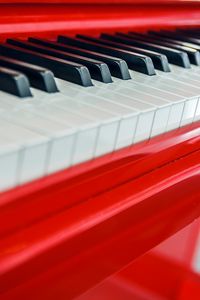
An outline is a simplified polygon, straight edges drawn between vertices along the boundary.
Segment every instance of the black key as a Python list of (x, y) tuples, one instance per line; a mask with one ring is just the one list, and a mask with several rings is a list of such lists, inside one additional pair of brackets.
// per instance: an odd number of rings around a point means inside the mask
[(180, 51), (187, 53), (188, 56), (191, 63), (198, 65), (200, 64), (200, 53), (196, 50), (182, 45), (178, 45), (170, 41), (166, 41), (166, 39), (158, 37), (135, 33), (131, 33), (133, 37), (134, 36), (135, 36), (142, 40), (152, 43), (153, 43), (168, 47), (173, 48)]
[(195, 29), (186, 30), (180, 29), (176, 29), (175, 33), (182, 36), (186, 38), (198, 39), (199, 41), (200, 37), (200, 32), (199, 27), (197, 30), (197, 28)]
[(92, 86), (90, 74), (88, 70), (85, 66), (78, 64), (70, 62), (66, 62), (66, 61), (61, 59), (39, 53), (36, 53), (32, 51), (18, 47), (8, 44), (0, 44), (0, 54), (7, 56), (24, 61), (38, 65), (49, 69), (53, 72), (55, 76), (61, 79), (65, 80), (84, 86)]
[(21, 73), (7, 68), (1, 67), (0, 68), (0, 90), (1, 90), (10, 94), (23, 98), (32, 96), (30, 89), (29, 82), (27, 78), (24, 74)]
[(154, 32), (156, 31), (147, 31), (150, 33), (155, 35), (155, 33), (157, 37), (157, 35), (161, 36), (160, 35), (165, 38), (169, 38), (175, 40), (183, 41), (183, 38), (182, 40), (180, 34), (178, 34), (178, 33), (174, 31), (160, 30), (161, 31), (156, 32), (158, 31)]
[(199, 28), (197, 29), (181, 29), (177, 28), (176, 31), (177, 33), (188, 36), (196, 38), (195, 37), (199, 38), (198, 37), (200, 36), (200, 32)]
[(8, 39), (7, 42), (13, 45), (17, 46), (33, 51), (49, 55), (74, 62), (82, 64), (88, 68), (90, 72), (92, 78), (101, 81), (105, 83), (111, 83), (112, 81), (111, 75), (108, 67), (105, 63), (95, 60), (89, 58), (85, 58), (82, 56), (74, 54), (68, 53), (58, 50), (53, 49), (50, 47), (44, 46), (37, 44), (29, 42), (19, 40), (15, 39)]
[(166, 37), (159, 32), (149, 31), (148, 35), (156, 37), (160, 40), (158, 41), (164, 41), (170, 44), (170, 46), (178, 45), (184, 47), (191, 48), (189, 49), (194, 49), (197, 51), (192, 53), (191, 52), (191, 56), (188, 52), (188, 54), (191, 63), (196, 65), (200, 65), (200, 46), (197, 45), (192, 43), (186, 42), (180, 40), (174, 39), (167, 37)]
[(45, 91), (49, 93), (53, 93), (58, 92), (58, 90), (55, 82), (54, 77), (52, 72), (48, 70), (35, 65), (30, 64), (25, 62), (10, 58), (6, 57), (0, 56), (0, 66), (11, 68), (20, 72), (22, 72), (27, 76), (28, 76), (31, 86), (32, 86), (38, 89)]
[[(94, 42), (82, 37), (82, 38), (78, 39), (81, 44), (83, 48), (91, 50), (96, 51), (109, 55), (119, 57), (125, 60), (127, 63), (130, 69), (131, 69), (150, 75), (155, 75), (155, 72), (153, 64), (151, 59), (148, 57), (138, 54), (134, 54), (131, 52), (125, 50), (121, 50), (117, 48), (113, 47), (105, 46), (98, 42), (97, 41), (96, 43), (94, 38)], [(70, 44), (70, 40), (73, 45), (73, 38), (71, 38), (64, 36), (59, 36), (58, 38), (59, 42), (63, 43)]]
[[(144, 69), (139, 67), (137, 70), (137, 71), (150, 75), (154, 75), (156, 74), (155, 71), (151, 58), (149, 56), (143, 55), (133, 51), (131, 51), (131, 54), (140, 65), (142, 61), (142, 68), (145, 61), (146, 69)], [(83, 39), (89, 42), (94, 42), (98, 44), (102, 47), (111, 48), (116, 51), (116, 50), (125, 51), (130, 53), (130, 51), (123, 49), (119, 49), (119, 48), (112, 45), (105, 44), (102, 40), (98, 38), (94, 38), (86, 35), (79, 35), (81, 34), (77, 35), (78, 38)], [(149, 68), (149, 72), (148, 70)]]
[(118, 78), (125, 80), (131, 79), (130, 73), (129, 72), (128, 67), (125, 61), (119, 58), (114, 57), (88, 50), (84, 50), (78, 47), (70, 46), (47, 40), (36, 38), (29, 38), (29, 41), (38, 44), (46, 46), (51, 47), (51, 48), (76, 54), (86, 57), (102, 61), (107, 64), (109, 68), (112, 75)]
[(164, 35), (170, 37), (174, 39), (177, 39), (182, 41), (189, 42), (199, 45), (200, 45), (200, 39), (191, 37), (189, 36), (183, 35), (176, 32), (175, 32), (164, 30), (159, 31)]
[(119, 36), (124, 36), (130, 40), (129, 42), (130, 44), (135, 46), (140, 47), (154, 51), (161, 53), (167, 56), (169, 62), (176, 65), (181, 66), (185, 68), (189, 68), (191, 67), (190, 64), (189, 59), (186, 53), (172, 48), (159, 45), (152, 43), (146, 42), (143, 40), (135, 37), (130, 34), (117, 33), (116, 35)]
[(152, 31), (148, 31), (148, 34), (151, 36), (155, 36), (168, 42), (173, 42), (175, 44), (181, 45), (187, 47), (198, 50), (199, 52), (200, 50), (200, 46), (197, 45), (190, 42), (186, 42), (179, 40), (178, 39), (165, 36), (166, 35), (160, 32)]
[(149, 56), (152, 60), (155, 67), (156, 68), (165, 72), (170, 72), (170, 69), (167, 58), (165, 55), (152, 51), (146, 49), (142, 49), (138, 47), (130, 46), (128, 42), (130, 41), (128, 40), (126, 44), (126, 38), (108, 34), (101, 34), (100, 38), (104, 40), (101, 41), (105, 43), (108, 45), (112, 46), (112, 45), (121, 49), (124, 49), (130, 51), (135, 51), (135, 52)]

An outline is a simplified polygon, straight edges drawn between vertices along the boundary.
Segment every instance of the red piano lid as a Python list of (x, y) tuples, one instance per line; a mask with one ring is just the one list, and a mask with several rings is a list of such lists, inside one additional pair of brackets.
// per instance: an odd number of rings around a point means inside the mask
[(74, 3), (81, 4), (102, 4), (100, 3), (107, 4), (132, 4), (151, 3), (163, 4), (174, 3), (199, 3), (199, 0), (0, 0), (0, 4), (14, 4), (27, 3), (31, 4), (38, 3), (43, 4), (41, 3), (54, 4), (65, 4), (63, 3), (70, 4), (76, 4)]

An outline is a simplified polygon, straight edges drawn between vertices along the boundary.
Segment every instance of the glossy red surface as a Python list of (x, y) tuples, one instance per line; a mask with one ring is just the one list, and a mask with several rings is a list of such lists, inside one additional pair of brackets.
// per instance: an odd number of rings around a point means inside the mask
[(145, 291), (146, 289), (146, 294), (154, 295), (155, 299), (190, 299), (195, 300), (199, 299), (200, 295), (200, 279), (199, 275), (183, 265), (164, 256), (156, 254), (153, 250), (151, 252), (145, 255), (137, 260), (129, 267), (123, 271), (118, 274), (115, 279), (123, 282), (127, 282), (131, 286), (135, 286), (139, 287)]
[(149, 1), (138, 4), (134, 3), (129, 5), (123, 3), (123, 1), (115, 5), (103, 2), (100, 5), (95, 2), (91, 4), (63, 4), (54, 5), (46, 3), (40, 4), (35, 3), (31, 4), (4, 4), (0, 6), (0, 29), (1, 39), (7, 38), (5, 37), (38, 35), (53, 36), (61, 32), (65, 32), (73, 34), (79, 32), (93, 33), (102, 31), (125, 30), (131, 29), (140, 30), (148, 28), (173, 27), (178, 26), (196, 26), (200, 25), (200, 6), (198, 2), (192, 3), (193, 2), (185, 3), (180, 1), (167, 5), (168, 1), (157, 1), (153, 3)]
[[(57, 185), (49, 185), (51, 193), (48, 193), (48, 179), (44, 182), (45, 192), (41, 191), (42, 181), (37, 183), (40, 191), (36, 191), (36, 185), (22, 188), (18, 193), (26, 193), (26, 198), (15, 197), (17, 191), (13, 191), (13, 199), (9, 193), (2, 195), (0, 214), (1, 228), (11, 229), (8, 224), (12, 225), (12, 231), (2, 232), (0, 266), (0, 283), (1, 299), (25, 299), (28, 294), (30, 299), (56, 299), (56, 295), (63, 295), (68, 299), (74, 298), (126, 265), (136, 258), (191, 222), (200, 215), (200, 191), (198, 187), (200, 178), (199, 124), (194, 125), (155, 139), (145, 144), (136, 146), (131, 157), (128, 149), (122, 150), (128, 155), (125, 161), (118, 159), (112, 161), (118, 166), (114, 168), (112, 163), (103, 168), (105, 181), (99, 180), (101, 174), (100, 169), (90, 177), (90, 172), (82, 177), (82, 187), (76, 188), (81, 182), (80, 177), (75, 178), (72, 186), (71, 195), (66, 189), (69, 183), (66, 179), (59, 185), (60, 181), (57, 177)], [(29, 201), (39, 205), (31, 209), (19, 210), (24, 204), (28, 205)], [(50, 207), (55, 210), (37, 219), (37, 214)], [(77, 190), (80, 190), (79, 201), (71, 202)], [(65, 206), (57, 210), (60, 199), (65, 202)], [(134, 153), (138, 147), (142, 156), (136, 155), (134, 161)], [(108, 158), (104, 157), (99, 164), (105, 163)], [(56, 195), (51, 192), (57, 189), (61, 192)], [(31, 193), (37, 193), (37, 197), (31, 199)], [(98, 190), (100, 182), (104, 190)], [(117, 172), (114, 176), (118, 182), (113, 180), (113, 172)], [(124, 180), (118, 175), (124, 173)], [(29, 296), (30, 288), (34, 293)], [(167, 151), (162, 150), (168, 145)], [(148, 154), (145, 155), (145, 145)], [(95, 188), (95, 194), (90, 193)], [(125, 164), (127, 158), (129, 164)], [(103, 185), (107, 182), (107, 188)], [(31, 222), (27, 222), (29, 217)], [(4, 214), (7, 209), (7, 215)], [(157, 163), (157, 167), (153, 164)], [(61, 176), (65, 176), (64, 172)]]
[(198, 1), (192, 0), (123, 0), (123, 3), (122, 2), (121, 0), (0, 0), (0, 3), (4, 4), (11, 3), (11, 4), (15, 3), (19, 4), (23, 3), (34, 4), (32, 3), (37, 3), (44, 4), (42, 3), (52, 4), (50, 3), (57, 4), (65, 3), (68, 4), (75, 4), (73, 3), (81, 4), (81, 3), (85, 4), (89, 3), (90, 4), (100, 4), (104, 3), (109, 4), (107, 3), (114, 5), (112, 4), (134, 4), (145, 3), (149, 3), (153, 4), (153, 3), (157, 4), (164, 3), (168, 4), (170, 3), (174, 3), (176, 4), (180, 2), (183, 3), (195, 3)]
[[(7, 233), (11, 233), (50, 215), (55, 214), (65, 209), (67, 209), (96, 195), (104, 192), (136, 178), (140, 177), (172, 161), (183, 157), (200, 149), (200, 123), (194, 123), (194, 124), (154, 138), (150, 140), (124, 149), (60, 172), (34, 182), (4, 193), (0, 194), (0, 236), (6, 235)], [(51, 200), (56, 198), (56, 202)]]
[[(191, 125), (89, 162), (77, 166), (4, 193), (0, 193), (0, 296), (1, 300), (36, 299), (73, 299), (124, 267), (143, 254), (200, 216), (200, 192), (199, 188), (200, 176), (200, 122)], [(44, 35), (50, 37), (60, 32), (74, 33), (81, 32), (93, 33), (102, 31), (126, 30), (132, 28), (139, 30), (151, 28), (200, 25), (200, 7), (198, 2), (166, 1), (130, 1), (119, 2), (115, 6), (109, 3), (114, 1), (94, 1), (89, 5), (84, 4), (92, 1), (61, 1), (57, 4), (52, 4), (53, 1), (43, 1), (40, 5), (37, 0), (25, 5), (25, 0), (18, 6), (18, 1), (0, 1), (0, 39), (13, 36)], [(185, 282), (180, 299), (186, 299), (184, 295), (199, 289), (189, 276)], [(188, 262), (192, 255), (194, 245), (188, 253)]]
[(185, 227), (174, 235), (169, 238), (160, 244), (151, 251), (157, 255), (163, 257), (187, 269), (193, 271), (191, 272), (195, 272), (199, 269), (198, 262), (198, 257), (200, 249), (199, 239), (200, 227), (200, 218), (199, 218), (193, 222), (189, 225)]
[(148, 252), (148, 253), (136, 259), (124, 269), (118, 273), (113, 275), (92, 289), (75, 299), (78, 300), (108, 300), (112, 299), (117, 300), (162, 300), (189, 299), (196, 300), (200, 298), (200, 278), (191, 264), (191, 257), (190, 253), (193, 247), (193, 253), (194, 251), (194, 242), (197, 242), (197, 234), (200, 228), (200, 219), (192, 223)]
[(164, 256), (159, 255), (152, 251), (136, 260), (124, 270), (106, 280), (90, 291), (79, 297), (75, 300), (108, 300), (112, 299), (117, 300), (160, 300), (167, 300), (171, 299), (184, 300), (188, 299), (197, 300), (200, 298), (200, 278), (197, 274), (178, 263)]

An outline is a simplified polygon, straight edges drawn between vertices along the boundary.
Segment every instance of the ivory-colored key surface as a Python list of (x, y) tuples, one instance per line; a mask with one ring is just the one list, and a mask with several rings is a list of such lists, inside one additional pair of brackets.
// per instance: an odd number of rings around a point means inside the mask
[[(149, 84), (154, 90), (156, 95), (158, 91), (161, 91), (164, 99), (168, 102), (178, 102), (178, 107), (174, 107), (171, 111), (172, 115), (174, 115), (174, 110), (179, 113), (177, 116), (181, 117), (181, 122), (178, 124), (184, 125), (188, 124), (192, 122), (195, 114), (196, 115), (199, 98), (200, 90), (196, 86), (188, 85), (186, 78), (181, 78), (179, 83), (177, 80), (171, 80), (166, 83), (161, 83), (164, 81), (166, 73), (162, 73), (165, 75), (158, 75), (156, 78), (144, 76), (143, 74), (139, 74), (135, 72), (130, 71), (131, 75), (136, 77), (134, 81), (129, 81), (127, 84), (133, 85), (133, 88), (127, 92), (127, 90), (123, 84), (123, 91), (120, 86), (120, 83), (116, 85), (112, 85), (111, 89), (116, 91), (117, 89), (120, 93), (124, 93), (125, 91), (131, 95), (136, 92), (134, 91), (139, 89), (139, 92), (145, 92), (147, 95), (149, 90)], [(176, 122), (174, 125), (170, 125), (169, 121), (172, 122), (171, 115), (168, 120), (168, 126), (167, 124), (168, 129), (176, 128)], [(182, 105), (180, 105), (181, 101), (185, 102), (184, 103), (184, 110)], [(140, 99), (145, 99), (142, 95)], [(190, 72), (193, 73), (193, 68)], [(116, 79), (117, 84), (119, 79)], [(167, 91), (167, 98), (165, 95)], [(150, 96), (149, 99), (150, 102)]]
[(20, 184), (33, 179), (43, 176), (45, 173), (45, 168), (46, 160), (48, 153), (48, 144), (49, 140), (45, 137), (32, 131), (16, 125), (10, 122), (0, 119), (0, 137), (7, 140), (12, 143), (19, 147), (24, 148), (20, 159), (21, 161), (18, 169), (18, 173), (16, 179), (16, 183)]
[(17, 184), (17, 179), (18, 173), (17, 175), (21, 155), (22, 149), (23, 148), (13, 142), (10, 142), (8, 138), (4, 138), (3, 136), (0, 136), (0, 190), (6, 189)]
[[(136, 136), (138, 136), (138, 140), (148, 139), (150, 136), (150, 132), (153, 122), (156, 106), (150, 103), (148, 104), (141, 101), (127, 99), (121, 95), (109, 93), (104, 96), (99, 95), (101, 87), (96, 86), (91, 89), (89, 87), (87, 90), (81, 88), (81, 93), (77, 86), (73, 85), (68, 86), (64, 83), (59, 81), (58, 84), (63, 92), (62, 93), (67, 96), (70, 94), (75, 95), (75, 99), (79, 99), (80, 102), (84, 104), (88, 104), (115, 114), (121, 117), (116, 144), (113, 150), (119, 149), (123, 146), (130, 145), (134, 138), (135, 129), (136, 124), (135, 115), (142, 112), (142, 115), (139, 115), (138, 120), (139, 124), (141, 123), (142, 130), (137, 130)], [(100, 133), (96, 149), (95, 156), (106, 153), (108, 151), (103, 150), (105, 143), (104, 137)], [(131, 118), (133, 118), (133, 125), (130, 127)], [(148, 125), (149, 130), (145, 130), (145, 124)], [(116, 99), (121, 100), (121, 101), (114, 100)], [(100, 138), (102, 137), (102, 143)], [(64, 84), (64, 88), (62, 88)]]
[[(0, 167), (6, 170), (4, 177), (4, 172), (0, 171), (1, 182), (0, 189), (4, 190), (46, 175), (111, 152), (168, 131), (200, 119), (200, 89), (197, 83), (200, 76), (196, 66), (186, 70), (180, 67), (170, 65), (172, 72), (166, 73), (157, 70), (157, 75), (149, 76), (130, 70), (132, 80), (123, 80), (113, 77), (113, 83), (107, 84), (93, 80), (94, 86), (87, 88), (56, 78), (59, 93), (51, 94), (32, 88), (33, 97), (22, 101), (14, 96), (0, 91), (0, 111), (1, 121), (0, 136), (1, 140), (0, 147)], [(12, 167), (7, 163), (12, 162)]]

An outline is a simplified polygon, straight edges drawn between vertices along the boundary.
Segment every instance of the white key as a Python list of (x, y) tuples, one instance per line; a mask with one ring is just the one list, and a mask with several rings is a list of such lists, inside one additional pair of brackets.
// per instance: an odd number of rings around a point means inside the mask
[(34, 131), (35, 132), (42, 134), (50, 138), (50, 142), (49, 146), (50, 148), (50, 152), (49, 157), (47, 161), (46, 172), (50, 173), (53, 171), (59, 170), (63, 168), (71, 166), (71, 160), (73, 149), (74, 144), (76, 136), (76, 130), (59, 123), (51, 121), (44, 117), (43, 118), (27, 110), (17, 112), (11, 114), (7, 114), (6, 119), (17, 124)]
[(19, 184), (32, 180), (39, 177), (44, 176), (45, 172), (45, 168), (46, 160), (48, 153), (48, 146), (49, 140), (44, 136), (37, 134), (32, 131), (25, 129), (22, 127), (14, 125), (7, 121), (0, 119), (0, 136), (7, 139), (12, 143), (13, 143), (19, 147), (23, 147), (23, 153), (19, 169), (18, 177), (17, 179)]
[[(151, 86), (151, 92), (157, 89), (156, 93), (158, 96), (158, 91), (162, 92), (164, 99), (169, 102), (173, 103), (168, 121), (167, 130), (174, 129), (181, 125), (191, 123), (192, 119), (191, 114), (195, 114), (195, 110), (198, 102), (198, 97), (193, 90), (194, 88), (191, 86), (189, 86), (185, 83), (180, 87), (184, 90), (177, 89), (177, 82), (171, 80), (171, 85), (173, 82), (172, 89), (168, 84), (168, 86), (164, 84), (160, 84), (159, 78), (154, 78), (154, 76), (149, 78), (148, 76), (141, 74), (136, 74), (134, 84), (132, 80), (133, 87), (139, 89), (146, 92), (150, 90), (149, 85)], [(191, 100), (190, 114), (188, 114), (188, 110), (187, 106)], [(175, 112), (177, 116), (176, 122), (173, 117)], [(185, 98), (183, 97), (183, 93), (188, 96)], [(183, 100), (177, 100), (181, 98)], [(149, 84), (145, 83), (145, 79), (147, 83)], [(144, 78), (148, 77), (147, 79)], [(170, 92), (173, 91), (173, 93)], [(167, 96), (166, 94), (167, 91)]]
[[(58, 105), (57, 106), (55, 102), (48, 106), (46, 102), (42, 107), (41, 112), (35, 111), (35, 113), (39, 113), (41, 116), (43, 115), (50, 119), (65, 123), (70, 126), (78, 128), (78, 132), (72, 157), (72, 164), (79, 163), (83, 161), (91, 159), (94, 157), (97, 148), (97, 144), (103, 137), (103, 142), (100, 146), (100, 154), (104, 154), (104, 147), (106, 147), (106, 152), (109, 151), (109, 152), (113, 151), (115, 145), (115, 141), (118, 133), (118, 129), (119, 123), (121, 118), (111, 113), (109, 115), (105, 113), (105, 111), (95, 109), (95, 113), (93, 108), (80, 103), (76, 108), (75, 105), (71, 105), (71, 101), (64, 102), (65, 98), (61, 93), (60, 97), (62, 100), (62, 105)], [(105, 136), (105, 132), (107, 133)]]
[(17, 173), (19, 165), (19, 161), (21, 156), (22, 148), (16, 144), (11, 142), (7, 139), (1, 136), (0, 137), (0, 192), (9, 188), (11, 188), (15, 186), (17, 181)]
[[(161, 79), (166, 82), (164, 83), (160, 82), (157, 83), (157, 87), (161, 90), (166, 88), (168, 85), (168, 89), (173, 92), (180, 96), (187, 96), (187, 97), (184, 102), (184, 106), (182, 114), (182, 119), (180, 123), (181, 126), (188, 124), (190, 124), (193, 120), (194, 116), (195, 116), (200, 94), (200, 89), (188, 84), (186, 80), (183, 84), (183, 82), (172, 79), (168, 80), (164, 78), (165, 79)], [(148, 84), (150, 84), (154, 87), (152, 78), (148, 79), (146, 80), (148, 80)], [(164, 75), (159, 77), (162, 77), (160, 78), (166, 77), (165, 72)], [(141, 74), (138, 76), (142, 77)]]
[[(75, 98), (79, 101), (85, 104), (94, 106), (100, 109), (104, 109), (107, 111), (112, 112), (121, 117), (121, 120), (118, 132), (118, 136), (116, 142), (114, 150), (130, 145), (134, 140), (137, 141), (148, 139), (150, 136), (153, 121), (156, 110), (156, 106), (132, 99), (129, 99), (129, 97), (123, 96), (123, 100), (121, 95), (109, 93), (98, 95), (99, 91), (101, 91), (101, 87), (96, 86), (91, 88), (81, 88), (81, 95), (80, 90), (76, 85), (70, 85), (67, 89), (65, 82), (59, 81), (57, 82), (63, 94), (69, 96), (69, 94), (74, 96), (77, 95)], [(102, 152), (102, 146), (105, 145), (105, 139), (107, 139), (105, 131), (99, 134), (95, 156), (101, 155), (107, 152), (107, 147)], [(150, 130), (144, 130), (145, 127), (144, 125)], [(137, 113), (143, 112), (144, 113), (141, 115)], [(138, 121), (142, 126), (137, 125)], [(97, 84), (96, 80), (94, 84)]]
[[(66, 90), (65, 95), (74, 97), (77, 100), (87, 104), (98, 107), (99, 109), (103, 109), (116, 114), (121, 115), (122, 119), (120, 123), (119, 132), (117, 141), (115, 149), (119, 149), (119, 148), (130, 144), (132, 137), (134, 133), (137, 122), (135, 115), (128, 117), (128, 114), (131, 108), (140, 112), (143, 105), (143, 111), (146, 104), (145, 112), (147, 112), (147, 117), (145, 118), (143, 114), (139, 119), (138, 130), (136, 134), (135, 141), (137, 141), (149, 138), (150, 136), (154, 114), (154, 111), (149, 111), (150, 109), (156, 111), (156, 106), (142, 102), (137, 100), (131, 99), (131, 102), (129, 98), (125, 99), (123, 95), (123, 101), (119, 102), (115, 101), (113, 95), (116, 100), (122, 98), (117, 95), (108, 94), (108, 100), (105, 94), (100, 96), (102, 97), (98, 97), (90, 94), (88, 91), (95, 94), (98, 94), (97, 91), (101, 91), (101, 88), (93, 87), (88, 89), (78, 87), (78, 86), (70, 84), (66, 85), (66, 83), (58, 80), (58, 85), (62, 93), (64, 94), (63, 90)], [(166, 120), (167, 122), (169, 111), (169, 107), (165, 108), (166, 114)], [(103, 154), (101, 146), (101, 152), (97, 151), (97, 155)], [(100, 139), (106, 133), (103, 133), (99, 135)], [(149, 129), (149, 132), (144, 130), (145, 126)], [(106, 143), (102, 138), (102, 145)], [(155, 101), (158, 105), (158, 100), (155, 99), (154, 103)], [(164, 105), (162, 108), (162, 114), (164, 109)], [(124, 134), (126, 132), (126, 140)], [(127, 99), (129, 103), (127, 105)], [(160, 112), (156, 112), (157, 115)], [(142, 126), (139, 125), (142, 123)], [(143, 131), (140, 130), (143, 128)], [(132, 125), (130, 128), (130, 124)], [(162, 102), (162, 100), (159, 101)]]
[[(173, 71), (169, 73), (158, 71), (156, 76), (149, 76), (136, 72), (130, 71), (134, 79), (125, 81), (115, 78), (113, 84), (106, 84), (93, 80), (95, 86), (86, 88), (62, 80), (56, 79), (60, 92), (55, 94), (49, 94), (32, 88), (34, 97), (23, 100), (0, 91), (0, 111), (2, 126), (0, 133), (2, 148), (0, 154), (0, 165), (4, 169), (10, 158), (14, 163), (11, 171), (7, 172), (4, 180), (1, 185), (2, 190), (68, 167), (105, 154), (140, 141), (149, 139), (154, 136), (190, 123), (200, 119), (200, 107), (198, 82), (200, 78), (199, 69), (195, 66), (190, 71), (176, 66), (171, 66)], [(8, 135), (4, 132), (8, 126)], [(39, 164), (33, 165), (33, 161)], [(12, 133), (16, 131), (16, 136)]]

